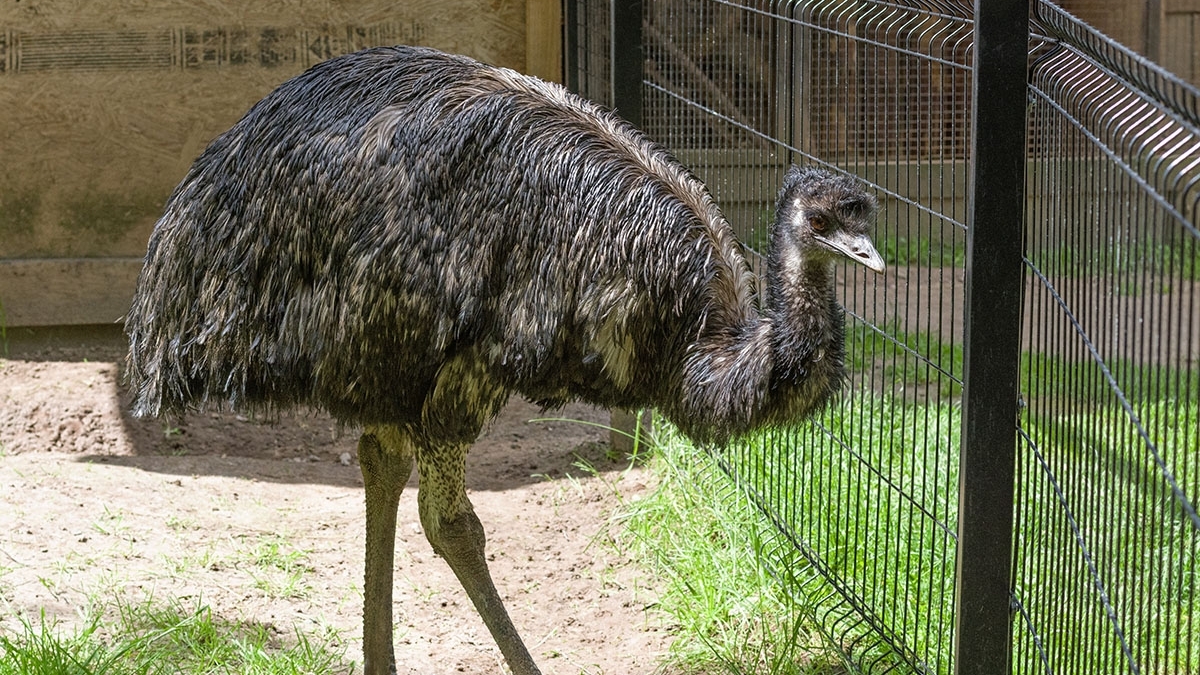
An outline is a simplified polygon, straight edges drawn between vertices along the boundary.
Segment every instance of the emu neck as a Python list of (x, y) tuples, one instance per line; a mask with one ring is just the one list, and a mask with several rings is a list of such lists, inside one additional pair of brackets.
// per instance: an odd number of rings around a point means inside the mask
[(832, 264), (826, 260), (798, 255), (796, 246), (785, 244), (782, 248), (774, 246), (768, 258), (767, 287), (763, 315), (736, 320), (732, 325), (709, 325), (707, 338), (690, 351), (682, 372), (680, 400), (659, 408), (694, 441), (722, 443), (734, 436), (768, 425), (795, 422), (821, 408), (838, 388), (842, 375), (842, 318), (834, 299)]
[(827, 358), (836, 357), (840, 368), (841, 325), (835, 325), (836, 307), (834, 293), (833, 264), (824, 256), (805, 255), (802, 251), (775, 246), (768, 258), (766, 316), (769, 320), (776, 381), (813, 376), (814, 367)]

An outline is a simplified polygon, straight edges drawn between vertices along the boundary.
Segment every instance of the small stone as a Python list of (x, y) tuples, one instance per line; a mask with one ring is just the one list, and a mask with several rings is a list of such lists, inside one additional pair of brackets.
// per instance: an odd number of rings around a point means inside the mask
[(338, 461), (343, 466), (351, 466), (351, 456), (349, 452), (344, 452), (340, 454)]

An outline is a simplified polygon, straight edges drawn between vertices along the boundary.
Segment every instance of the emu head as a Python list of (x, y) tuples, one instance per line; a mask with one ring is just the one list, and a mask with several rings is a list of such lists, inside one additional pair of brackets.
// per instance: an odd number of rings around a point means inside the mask
[(774, 244), (775, 254), (787, 257), (797, 253), (802, 260), (833, 261), (843, 256), (878, 273), (883, 272), (885, 265), (868, 234), (877, 210), (877, 202), (858, 180), (817, 168), (792, 166), (785, 176), (776, 207), (775, 236)]

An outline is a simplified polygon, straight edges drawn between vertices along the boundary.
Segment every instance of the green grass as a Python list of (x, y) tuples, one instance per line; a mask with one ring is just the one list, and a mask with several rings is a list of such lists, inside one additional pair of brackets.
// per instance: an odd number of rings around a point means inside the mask
[[(683, 672), (780, 673), (836, 672), (833, 655), (843, 649), (861, 662), (894, 663), (899, 658), (885, 642), (873, 638), (836, 591), (744, 499), (756, 494), (782, 527), (837, 576), (843, 589), (933, 672), (949, 673), (952, 640), (960, 410), (957, 403), (913, 402), (861, 391), (852, 393), (814, 424), (767, 432), (722, 451), (743, 489), (734, 489), (709, 458), (667, 430), (652, 464), (663, 480), (656, 493), (631, 507), (629, 523), (635, 554), (651, 560), (669, 585), (660, 606), (683, 631), (670, 656)], [(1044, 411), (1034, 405), (1025, 411), (1022, 426), (1037, 450), (1022, 442), (1019, 454), (1016, 590), (1054, 668), (1085, 658), (1095, 673), (1124, 658), (1111, 624), (1115, 617), (1143, 671), (1179, 675), (1200, 671), (1200, 538), (1120, 404), (1073, 402)], [(1144, 393), (1133, 404), (1135, 414), (1194, 505), (1200, 468), (1200, 403)], [(1022, 618), (1017, 618), (1016, 672), (1037, 672), (1041, 662)], [(812, 648), (818, 627), (829, 639), (825, 648)], [(1106, 609), (1091, 570), (1099, 577), (1110, 606)]]
[(828, 433), (810, 422), (794, 430), (774, 430), (749, 439), (726, 452), (737, 478), (761, 497), (785, 528), (844, 583), (840, 591), (822, 577), (814, 577), (795, 591), (814, 600), (813, 616), (842, 618), (822, 622), (836, 646), (861, 662), (895, 663), (898, 659), (887, 644), (872, 637), (847, 614), (851, 602), (870, 609), (876, 622), (887, 627), (918, 660), (936, 664), (951, 644), (954, 554), (957, 472), (958, 405), (951, 403), (914, 403), (858, 391), (847, 396), (819, 420)]
[[(1161, 469), (1122, 407), (1112, 404), (1088, 410), (1068, 410), (1054, 415), (1030, 411), (1023, 425), (1034, 447), (1023, 445), (1020, 460), (1020, 540), (1022, 547), (1017, 569), (1018, 592), (1035, 619), (1065, 634), (1043, 646), (1060, 664), (1074, 657), (1075, 647), (1086, 639), (1093, 652), (1119, 662), (1123, 648), (1111, 626), (1117, 622), (1144, 672), (1180, 674), (1200, 672), (1200, 533), (1169, 486)], [(1136, 404), (1133, 411), (1164, 462), (1194, 507), (1197, 501), (1195, 477), (1200, 471), (1200, 405), (1194, 400), (1148, 400)], [(1024, 644), (1030, 663), (1039, 658), (1032, 644)]]
[[(624, 526), (614, 534), (619, 544), (634, 557), (644, 561), (660, 579), (662, 590), (656, 609), (667, 615), (677, 636), (662, 667), (668, 672), (699, 673), (747, 673), (781, 675), (814, 675), (843, 672), (835, 656), (823, 647), (800, 602), (770, 576), (767, 569), (779, 566), (780, 556), (795, 556), (789, 548), (781, 546), (769, 523), (745, 501), (729, 490), (711, 457), (689, 446), (672, 429), (659, 427), (663, 430), (655, 435), (660, 444), (649, 460), (662, 481), (649, 497), (626, 504), (618, 519)], [(783, 568), (799, 572), (802, 568), (798, 565)]]
[[(1181, 241), (1168, 243), (1149, 241), (1132, 242), (1116, 241), (1093, 242), (1089, 245), (1069, 246), (1032, 251), (1027, 254), (1044, 274), (1076, 278), (1124, 275), (1140, 279), (1146, 275), (1154, 275), (1189, 281), (1200, 281), (1200, 245), (1189, 237)], [(1139, 281), (1123, 289), (1124, 294), (1131, 295), (1147, 292), (1165, 292), (1170, 288), (1144, 288)]]
[[(1028, 398), (1048, 398), (1075, 406), (1081, 402), (1091, 409), (1096, 402), (1112, 400), (1111, 388), (1106, 375), (1098, 364), (1092, 360), (1074, 361), (1050, 354), (1022, 352), (1020, 368), (1023, 391)], [(1126, 398), (1134, 403), (1171, 400), (1195, 391), (1200, 378), (1200, 372), (1193, 368), (1174, 368), (1153, 364), (1146, 364), (1123, 358), (1112, 358), (1105, 362), (1105, 367)]]
[[(961, 344), (945, 342), (925, 332), (905, 332), (894, 326), (882, 326), (882, 332), (858, 322), (847, 326), (846, 343), (847, 366), (852, 373), (866, 373), (876, 368), (881, 373), (883, 386), (893, 390), (903, 387), (909, 390), (935, 391), (944, 398), (956, 398), (962, 396), (962, 387), (953, 377), (961, 378), (964, 372), (964, 350)], [(1111, 399), (1109, 383), (1100, 366), (1092, 360), (1078, 361), (1043, 353), (1022, 351), (1019, 369), (1022, 379), (1022, 392), (1028, 398), (1051, 396), (1060, 401), (1068, 400), (1074, 405), (1081, 403), (1090, 407), (1094, 401)], [(1138, 362), (1127, 358), (1111, 358), (1104, 365), (1127, 399), (1134, 402), (1144, 402), (1176, 398), (1194, 390), (1200, 382), (1200, 371), (1194, 368), (1178, 368)]]
[(961, 344), (946, 343), (925, 332), (906, 333), (893, 326), (882, 327), (883, 335), (872, 327), (855, 321), (846, 329), (846, 362), (850, 372), (863, 373), (878, 367), (882, 373), (884, 386), (907, 385), (920, 385), (925, 390), (931, 383), (943, 397), (961, 397), (961, 386), (951, 375), (961, 378), (963, 371), (963, 348)]
[(306, 597), (311, 593), (311, 586), (305, 582), (305, 575), (312, 570), (308, 561), (308, 551), (295, 549), (286, 537), (276, 534), (267, 534), (259, 537), (249, 547), (242, 550), (235, 556), (235, 563), (244, 563), (248, 565), (247, 571), (254, 580), (254, 586), (270, 598), (283, 598), (294, 599)]
[(147, 601), (137, 604), (114, 603), (95, 611), (77, 628), (69, 628), (44, 616), (21, 619), (14, 630), (0, 632), (0, 675), (140, 675), (154, 673), (196, 674), (223, 673), (253, 673), (257, 675), (292, 675), (351, 671), (351, 665), (344, 660), (343, 649), (334, 646), (336, 635), (310, 636), (301, 633), (281, 634), (269, 625), (229, 621), (214, 615), (208, 607), (197, 604), (189, 606), (177, 601), (164, 604)]
[[(1027, 252), (1030, 257), (1043, 273), (1070, 278), (1123, 276), (1131, 278), (1120, 290), (1127, 295), (1151, 292), (1159, 293), (1171, 291), (1170, 287), (1161, 285), (1163, 280), (1143, 279), (1148, 275), (1188, 281), (1200, 281), (1200, 245), (1190, 239), (1168, 243), (1145, 241), (1132, 243), (1120, 242), (1097, 242), (1092, 245), (1068, 246)], [(932, 247), (899, 235), (885, 234), (876, 238), (876, 247), (888, 266), (964, 268), (967, 254), (965, 241), (956, 237), (954, 242)], [(1146, 286), (1145, 281), (1157, 281), (1155, 286)]]
[[(953, 267), (960, 268), (964, 266), (966, 257), (965, 241), (957, 241), (952, 244), (945, 244), (931, 248), (924, 240), (912, 240), (903, 236), (888, 234), (876, 238), (876, 248), (888, 266)], [(918, 245), (918, 241), (926, 243), (924, 247)]]

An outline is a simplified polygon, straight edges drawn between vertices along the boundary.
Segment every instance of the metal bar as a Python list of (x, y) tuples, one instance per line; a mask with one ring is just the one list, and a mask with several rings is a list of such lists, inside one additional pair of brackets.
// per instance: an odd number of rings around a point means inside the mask
[[(643, 103), (642, 88), (644, 73), (644, 64), (642, 39), (643, 29), (643, 0), (610, 0), (610, 29), (611, 99), (612, 107), (629, 123), (639, 128), (643, 126)], [(611, 437), (614, 449), (624, 449), (628, 443), (627, 439), (635, 437), (638, 433), (637, 424), (640, 415), (629, 415), (613, 410), (610, 417)]]
[(642, 126), (642, 89), (644, 65), (642, 37), (643, 0), (611, 0), (611, 27), (612, 101), (613, 107), (625, 120), (638, 127)]
[(1023, 231), (1029, 0), (976, 0), (972, 138), (975, 168), (971, 184), (967, 244), (963, 427), (960, 467), (959, 529), (954, 672), (958, 675), (1008, 675), (1011, 657), (1011, 585), (1015, 460), (1022, 291), (1022, 235)]
[(580, 93), (579, 52), (579, 4), (584, 0), (563, 0), (564, 5), (563, 42), (563, 81), (565, 86), (574, 93)]

